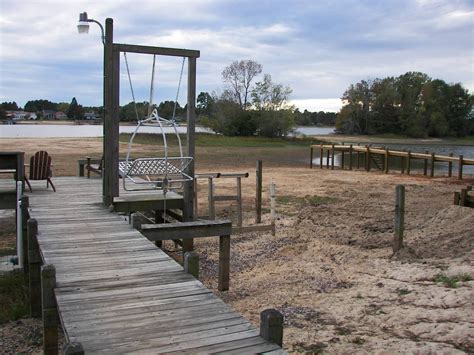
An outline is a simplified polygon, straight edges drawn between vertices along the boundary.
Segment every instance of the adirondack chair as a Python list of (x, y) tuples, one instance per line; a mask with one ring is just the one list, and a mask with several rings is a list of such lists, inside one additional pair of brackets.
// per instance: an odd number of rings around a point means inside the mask
[(87, 171), (87, 178), (90, 178), (90, 173), (92, 172), (102, 176), (103, 168), (103, 161), (104, 161), (103, 157), (99, 158), (92, 158), (88, 156), (86, 158), (87, 160), (86, 167), (85, 167)]
[(30, 158), (29, 173), (27, 178), (25, 175), (25, 181), (32, 193), (32, 188), (29, 180), (47, 180), (47, 188), (50, 184), (54, 192), (57, 192), (51, 180), (51, 158), (46, 151), (38, 151)]

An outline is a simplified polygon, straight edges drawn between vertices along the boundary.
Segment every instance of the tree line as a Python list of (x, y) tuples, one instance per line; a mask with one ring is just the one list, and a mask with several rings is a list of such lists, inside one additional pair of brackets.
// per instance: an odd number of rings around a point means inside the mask
[(474, 119), (472, 110), (474, 101), (474, 97), (459, 83), (449, 84), (440, 79), (432, 79), (426, 74), (419, 72), (408, 72), (397, 77), (388, 77), (383, 79), (363, 80), (350, 86), (344, 93), (342, 99), (345, 104), (337, 115), (336, 128), (339, 132), (349, 134), (375, 134), (386, 133), (401, 134), (416, 137), (429, 137), (464, 136), (474, 134)]

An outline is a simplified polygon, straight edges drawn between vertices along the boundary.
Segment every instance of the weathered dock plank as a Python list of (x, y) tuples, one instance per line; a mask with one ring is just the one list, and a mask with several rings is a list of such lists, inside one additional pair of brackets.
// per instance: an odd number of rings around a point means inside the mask
[[(58, 192), (37, 188), (30, 196), (30, 216), (38, 221), (37, 238), (43, 263), (53, 265), (56, 271), (54, 294), (60, 320), (68, 343), (79, 342), (86, 353), (210, 353), (219, 352), (254, 353), (278, 350), (279, 346), (264, 339), (250, 323), (234, 311), (192, 276), (184, 272), (183, 268), (130, 225), (125, 218), (101, 206), (101, 179), (70, 178), (53, 178)], [(143, 199), (144, 194), (150, 197), (150, 192), (137, 192), (143, 195), (139, 198), (125, 192), (116, 210), (126, 210), (138, 206), (134, 201), (147, 200), (146, 206), (156, 205), (151, 197)], [(168, 205), (181, 205), (179, 196), (172, 195), (173, 202)]]

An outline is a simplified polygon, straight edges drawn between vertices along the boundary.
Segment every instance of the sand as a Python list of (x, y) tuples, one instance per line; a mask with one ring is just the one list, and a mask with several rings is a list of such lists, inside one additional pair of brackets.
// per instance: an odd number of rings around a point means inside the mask
[[(276, 308), (285, 315), (284, 346), (289, 352), (328, 353), (455, 353), (474, 352), (474, 280), (474, 238), (474, 209), (452, 205), (452, 194), (473, 179), (459, 182), (454, 179), (349, 171), (308, 169), (301, 153), (291, 162), (287, 151), (264, 162), (264, 223), (269, 221), (268, 186), (272, 180), (277, 184), (277, 233), (249, 233), (231, 237), (231, 282), (229, 292), (217, 292), (218, 243), (214, 238), (196, 241), (196, 249), (201, 258), (201, 277), (203, 282), (235, 309), (258, 326), (260, 312), (267, 308)], [(225, 160), (210, 159), (205, 149), (198, 150), (198, 171), (250, 171), (250, 177), (243, 180), (245, 224), (254, 224), (255, 172), (251, 162), (259, 158), (258, 153), (245, 157), (242, 149), (228, 152)], [(42, 140), (26, 140), (15, 149), (27, 150), (27, 155), (45, 146), (53, 157), (56, 175), (75, 173), (77, 158), (100, 151), (100, 141), (96, 139), (79, 141), (46, 139)], [(395, 188), (399, 183), (406, 186), (405, 249), (393, 256), (391, 245), (394, 221)], [(216, 207), (219, 216), (235, 218), (235, 207), (223, 201)], [(227, 194), (233, 190), (233, 180), (218, 182), (216, 194)], [(206, 215), (206, 188), (204, 182), (200, 186), (200, 213)], [(456, 276), (463, 279), (450, 288), (441, 282), (440, 274), (447, 278)], [(0, 140), (0, 150), (12, 149), (8, 140)], [(240, 159), (237, 163), (229, 158), (233, 154)], [(148, 147), (136, 147), (145, 151)]]

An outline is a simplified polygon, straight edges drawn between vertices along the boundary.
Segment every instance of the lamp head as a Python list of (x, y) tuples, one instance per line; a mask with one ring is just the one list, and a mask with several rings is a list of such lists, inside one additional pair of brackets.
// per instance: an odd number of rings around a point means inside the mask
[(84, 33), (86, 33), (86, 35), (89, 31), (89, 22), (87, 14), (87, 12), (84, 12), (79, 14), (79, 21), (77, 27), (79, 34)]

